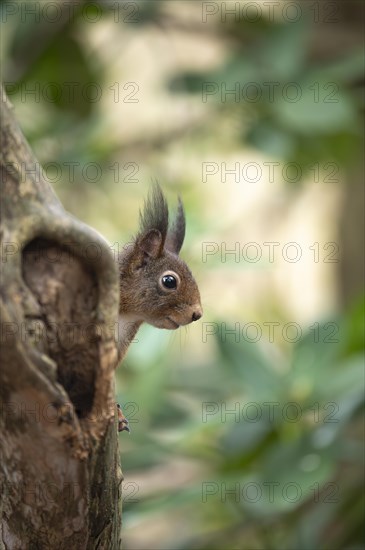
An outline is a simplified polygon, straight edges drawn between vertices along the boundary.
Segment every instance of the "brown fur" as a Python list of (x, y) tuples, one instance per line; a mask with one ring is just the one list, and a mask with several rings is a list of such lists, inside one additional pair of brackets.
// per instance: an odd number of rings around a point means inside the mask
[[(191, 272), (186, 264), (178, 255), (184, 240), (185, 230), (185, 217), (182, 203), (179, 198), (177, 214), (173, 224), (169, 229), (168, 220), (168, 207), (164, 196), (159, 186), (155, 185), (145, 204), (144, 209), (140, 216), (140, 228), (133, 244), (119, 257), (120, 283), (120, 345), (123, 356), (141, 323), (146, 322), (158, 328), (175, 329), (182, 325), (188, 324), (202, 316), (199, 290)], [(166, 289), (160, 279), (166, 271), (173, 275), (178, 282), (177, 289)]]

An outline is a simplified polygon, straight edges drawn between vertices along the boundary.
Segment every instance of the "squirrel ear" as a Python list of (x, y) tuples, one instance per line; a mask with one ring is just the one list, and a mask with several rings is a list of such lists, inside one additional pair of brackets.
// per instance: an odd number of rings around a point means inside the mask
[(170, 251), (178, 255), (181, 249), (184, 240), (185, 234), (185, 215), (183, 205), (181, 200), (179, 196), (178, 201), (178, 207), (176, 216), (174, 222), (172, 226), (168, 231), (165, 244), (165, 248)]
[(159, 230), (151, 229), (138, 240), (137, 244), (139, 249), (145, 254), (151, 258), (157, 258), (161, 254), (163, 247), (163, 239)]

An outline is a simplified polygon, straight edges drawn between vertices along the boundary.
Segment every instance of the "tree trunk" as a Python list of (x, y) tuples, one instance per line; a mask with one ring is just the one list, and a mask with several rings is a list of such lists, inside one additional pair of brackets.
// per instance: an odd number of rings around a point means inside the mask
[(117, 360), (117, 350), (114, 331), (119, 301), (117, 269), (110, 249), (101, 236), (66, 212), (43, 176), (41, 170), (15, 120), (8, 100), (2, 90), (1, 99), (1, 226), (2, 276), (0, 301), (1, 309), (0, 426), (1, 447), (0, 466), (1, 511), (0, 549), (82, 549), (86, 548), (113, 549), (120, 547), (121, 510), (119, 506), (122, 476), (119, 463), (116, 408), (114, 402), (114, 370)]

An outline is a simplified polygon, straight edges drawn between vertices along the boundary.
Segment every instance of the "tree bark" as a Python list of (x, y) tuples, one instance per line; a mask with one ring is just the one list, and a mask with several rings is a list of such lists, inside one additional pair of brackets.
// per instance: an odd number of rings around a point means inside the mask
[(7, 97), (2, 90), (1, 99), (1, 229), (2, 273), (0, 298), (1, 314), (0, 421), (0, 468), (1, 508), (0, 548), (13, 549), (87, 548), (110, 549), (119, 548), (121, 519), (120, 503), (122, 475), (119, 465), (116, 407), (114, 401), (114, 370), (117, 360), (115, 333), (119, 299), (117, 269), (110, 248), (99, 234), (73, 217), (65, 211), (50, 187), (17, 124)]

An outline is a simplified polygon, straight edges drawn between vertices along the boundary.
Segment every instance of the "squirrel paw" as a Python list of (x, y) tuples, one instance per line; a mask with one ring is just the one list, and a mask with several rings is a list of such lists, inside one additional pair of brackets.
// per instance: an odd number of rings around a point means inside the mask
[(130, 433), (131, 430), (130, 429), (128, 425), (129, 423), (126, 417), (125, 417), (119, 404), (117, 402), (118, 422), (118, 432), (127, 431)]

